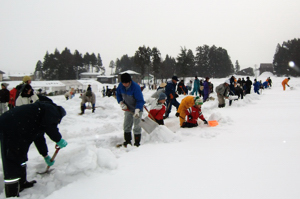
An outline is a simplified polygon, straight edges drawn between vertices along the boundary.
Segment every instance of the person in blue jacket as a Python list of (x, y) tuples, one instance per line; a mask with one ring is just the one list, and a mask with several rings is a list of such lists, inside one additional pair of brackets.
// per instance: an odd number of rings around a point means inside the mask
[(127, 147), (128, 144), (132, 145), (131, 141), (132, 139), (132, 135), (131, 131), (133, 126), (134, 139), (135, 143), (134, 144), (136, 147), (140, 146), (141, 134), (141, 128), (139, 125), (142, 116), (143, 108), (144, 104), (145, 104), (142, 92), (140, 86), (136, 82), (132, 81), (130, 74), (126, 73), (121, 75), (121, 81), (117, 88), (117, 95), (116, 93), (117, 101), (121, 107), (124, 112), (124, 122), (123, 126), (125, 143), (124, 141), (123, 146)]
[(261, 87), (261, 83), (259, 82), (255, 79), (254, 78), (254, 83), (253, 84), (254, 88), (254, 92), (258, 94), (260, 94), (259, 91), (259, 90)]
[(52, 141), (54, 141), (61, 148), (65, 147), (67, 143), (62, 137), (57, 126), (66, 114), (65, 110), (61, 107), (51, 102), (43, 101), (38, 101), (34, 103), (17, 107), (6, 112), (0, 116), (0, 130), (1, 152), (3, 169), (5, 188), (6, 197), (19, 197), (19, 192), (26, 188), (32, 187), (36, 181), (28, 182), (26, 178), (26, 162), (28, 159), (27, 155), (30, 145), (34, 142), (39, 152), (44, 158), (48, 166), (52, 166), (54, 163), (49, 155), (47, 155), (48, 151), (44, 134), (46, 133)]
[(193, 96), (195, 92), (196, 96), (197, 96), (198, 91), (200, 87), (200, 81), (196, 75), (195, 78), (193, 87), (193, 91), (191, 93)]
[(172, 107), (172, 105), (176, 107), (177, 110), (180, 104), (175, 98), (179, 96), (176, 94), (176, 88), (177, 82), (180, 80), (176, 77), (178, 76), (173, 76), (171, 80), (167, 81), (167, 85), (165, 89), (165, 93), (167, 96), (167, 101), (166, 99), (167, 107), (165, 114), (164, 119), (168, 117), (171, 111)]

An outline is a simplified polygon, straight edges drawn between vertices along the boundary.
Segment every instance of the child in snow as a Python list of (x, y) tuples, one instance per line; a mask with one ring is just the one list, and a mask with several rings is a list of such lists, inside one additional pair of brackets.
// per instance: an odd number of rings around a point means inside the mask
[(194, 106), (196, 101), (200, 100), (200, 97), (186, 96), (188, 97), (183, 98), (181, 102), (177, 111), (176, 116), (179, 117), (180, 122), (180, 126), (182, 126), (185, 121), (186, 114), (186, 110), (191, 107)]
[(156, 103), (153, 103), (150, 110), (148, 117), (155, 120), (159, 125), (164, 125), (163, 117), (165, 113), (166, 109), (166, 106), (164, 104), (166, 101), (167, 97), (165, 93), (161, 93)]
[(254, 85), (253, 83), (254, 88), (254, 92), (260, 95), (259, 90), (261, 86), (260, 82), (258, 82), (255, 78), (254, 81)]
[(186, 110), (187, 120), (187, 122), (184, 122), (182, 126), (180, 127), (185, 128), (197, 127), (198, 125), (197, 121), (199, 117), (204, 123), (204, 124), (208, 124), (208, 123), (205, 119), (201, 111), (201, 107), (203, 103), (203, 100), (199, 98), (195, 101), (195, 105), (191, 107)]

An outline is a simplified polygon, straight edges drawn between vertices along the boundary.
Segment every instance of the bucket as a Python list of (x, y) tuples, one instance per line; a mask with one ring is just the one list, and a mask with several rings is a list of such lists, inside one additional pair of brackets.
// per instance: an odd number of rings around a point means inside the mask
[(213, 127), (218, 125), (218, 122), (215, 120), (211, 120), (213, 121), (208, 121), (209, 126)]

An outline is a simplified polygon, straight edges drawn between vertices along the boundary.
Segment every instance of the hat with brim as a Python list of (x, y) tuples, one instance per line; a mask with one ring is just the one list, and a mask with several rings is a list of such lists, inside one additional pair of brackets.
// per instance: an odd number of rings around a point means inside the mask
[(159, 85), (161, 87), (165, 87), (167, 84), (163, 82)]

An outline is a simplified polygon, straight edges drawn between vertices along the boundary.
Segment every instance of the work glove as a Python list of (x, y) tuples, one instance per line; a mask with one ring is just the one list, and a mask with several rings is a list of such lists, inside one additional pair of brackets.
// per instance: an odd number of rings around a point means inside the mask
[(208, 124), (207, 120), (203, 120), (204, 124)]
[(134, 115), (132, 115), (136, 118), (139, 118), (139, 115), (140, 109), (135, 109)]
[(286, 86), (291, 87), (289, 85)]
[(190, 114), (188, 117), (189, 120), (192, 120), (193, 118)]
[(120, 105), (121, 109), (125, 111), (126, 110), (128, 109), (127, 105), (122, 101), (121, 100)]
[(51, 158), (48, 154), (45, 158), (44, 156), (44, 159), (46, 163), (48, 166), (52, 166), (53, 165), (55, 161), (53, 161), (55, 160), (51, 161)]
[(174, 115), (177, 117), (179, 117), (180, 114), (178, 112)]
[(59, 148), (63, 148), (67, 146), (68, 143), (63, 139), (60, 140), (60, 141), (56, 143), (59, 147)]

